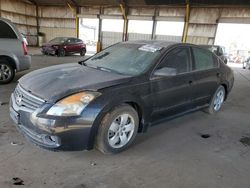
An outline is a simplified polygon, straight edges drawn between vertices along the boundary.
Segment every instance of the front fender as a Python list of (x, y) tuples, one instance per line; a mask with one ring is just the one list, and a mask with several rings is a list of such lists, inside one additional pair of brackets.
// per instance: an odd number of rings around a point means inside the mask
[(94, 146), (96, 136), (100, 125), (102, 120), (107, 113), (111, 111), (115, 107), (125, 103), (130, 104), (135, 104), (139, 107), (140, 113), (139, 111), (140, 123), (140, 132), (144, 132), (146, 131), (149, 124), (148, 116), (149, 118), (152, 111), (148, 110), (144, 110), (146, 109), (150, 109), (151, 108), (147, 108), (147, 106), (140, 97), (131, 94), (125, 93), (127, 94), (116, 93), (115, 96), (110, 93), (101, 97), (101, 99), (94, 101), (96, 102), (91, 105), (91, 108), (96, 109), (99, 111), (95, 111), (96, 116), (94, 117), (95, 119), (91, 128), (90, 135), (89, 134), (88, 148), (86, 149), (92, 149)]

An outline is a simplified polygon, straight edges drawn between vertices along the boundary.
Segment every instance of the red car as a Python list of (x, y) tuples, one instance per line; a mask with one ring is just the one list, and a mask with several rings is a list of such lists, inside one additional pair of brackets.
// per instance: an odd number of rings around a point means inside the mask
[(46, 55), (56, 55), (60, 57), (64, 56), (69, 53), (80, 53), (81, 56), (84, 56), (86, 52), (86, 46), (82, 40), (75, 38), (60, 37), (56, 37), (47, 43), (43, 45), (42, 46), (42, 53)]

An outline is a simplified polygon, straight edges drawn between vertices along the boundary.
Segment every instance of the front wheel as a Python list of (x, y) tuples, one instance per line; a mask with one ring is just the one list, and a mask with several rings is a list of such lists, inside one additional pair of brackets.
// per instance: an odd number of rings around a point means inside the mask
[(57, 53), (57, 56), (60, 57), (64, 57), (66, 53), (64, 49), (59, 49)]
[(213, 114), (219, 112), (221, 109), (223, 102), (224, 102), (226, 93), (225, 94), (225, 89), (222, 85), (220, 86), (219, 86), (214, 95), (211, 101), (209, 106), (206, 110), (209, 114)]
[(96, 148), (102, 152), (105, 153), (118, 153), (126, 149), (134, 140), (138, 131), (139, 121), (138, 115), (135, 109), (128, 105), (124, 104), (117, 107), (112, 110), (111, 112), (107, 113), (103, 119), (98, 131), (96, 141)]

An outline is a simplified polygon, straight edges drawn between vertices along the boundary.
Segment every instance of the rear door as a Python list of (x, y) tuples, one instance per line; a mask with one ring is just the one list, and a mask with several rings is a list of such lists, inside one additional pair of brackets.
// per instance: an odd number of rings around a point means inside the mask
[(186, 110), (191, 107), (191, 103), (192, 89), (191, 89), (193, 81), (193, 77), (190, 72), (191, 68), (191, 62), (190, 47), (177, 47), (170, 51), (162, 61), (156, 68), (155, 70), (165, 67), (174, 68), (177, 70), (177, 75), (173, 76), (165, 77), (151, 77), (151, 86), (153, 97), (154, 104), (153, 111), (153, 119), (158, 119), (163, 117), (166, 115), (173, 115), (181, 112)]
[(81, 52), (81, 51), (83, 48), (83, 41), (79, 39), (76, 39), (76, 52)]
[(193, 97), (192, 95), (193, 103), (197, 106), (202, 106), (210, 102), (211, 98), (215, 92), (218, 87), (218, 85), (220, 82), (220, 78), (221, 74), (219, 70), (219, 65), (218, 60), (213, 53), (205, 49), (197, 47), (192, 47), (193, 64), (193, 68), (192, 69), (194, 77), (193, 92)]

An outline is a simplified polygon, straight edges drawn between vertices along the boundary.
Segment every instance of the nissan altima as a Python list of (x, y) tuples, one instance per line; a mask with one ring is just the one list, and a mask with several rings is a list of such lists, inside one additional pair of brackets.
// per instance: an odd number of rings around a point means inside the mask
[(211, 52), (201, 47), (195, 45), (160, 41), (133, 41), (119, 43), (110, 47), (82, 62), (54, 66), (34, 71), (22, 77), (11, 96), (10, 105), (10, 115), (20, 131), (30, 140), (41, 147), (53, 150), (89, 150), (95, 147), (104, 153), (118, 153), (129, 147), (135, 140), (137, 133), (146, 131), (151, 126), (160, 121), (200, 109), (212, 114), (217, 113), (221, 108), (233, 86), (234, 78), (232, 70), (219, 58)]

